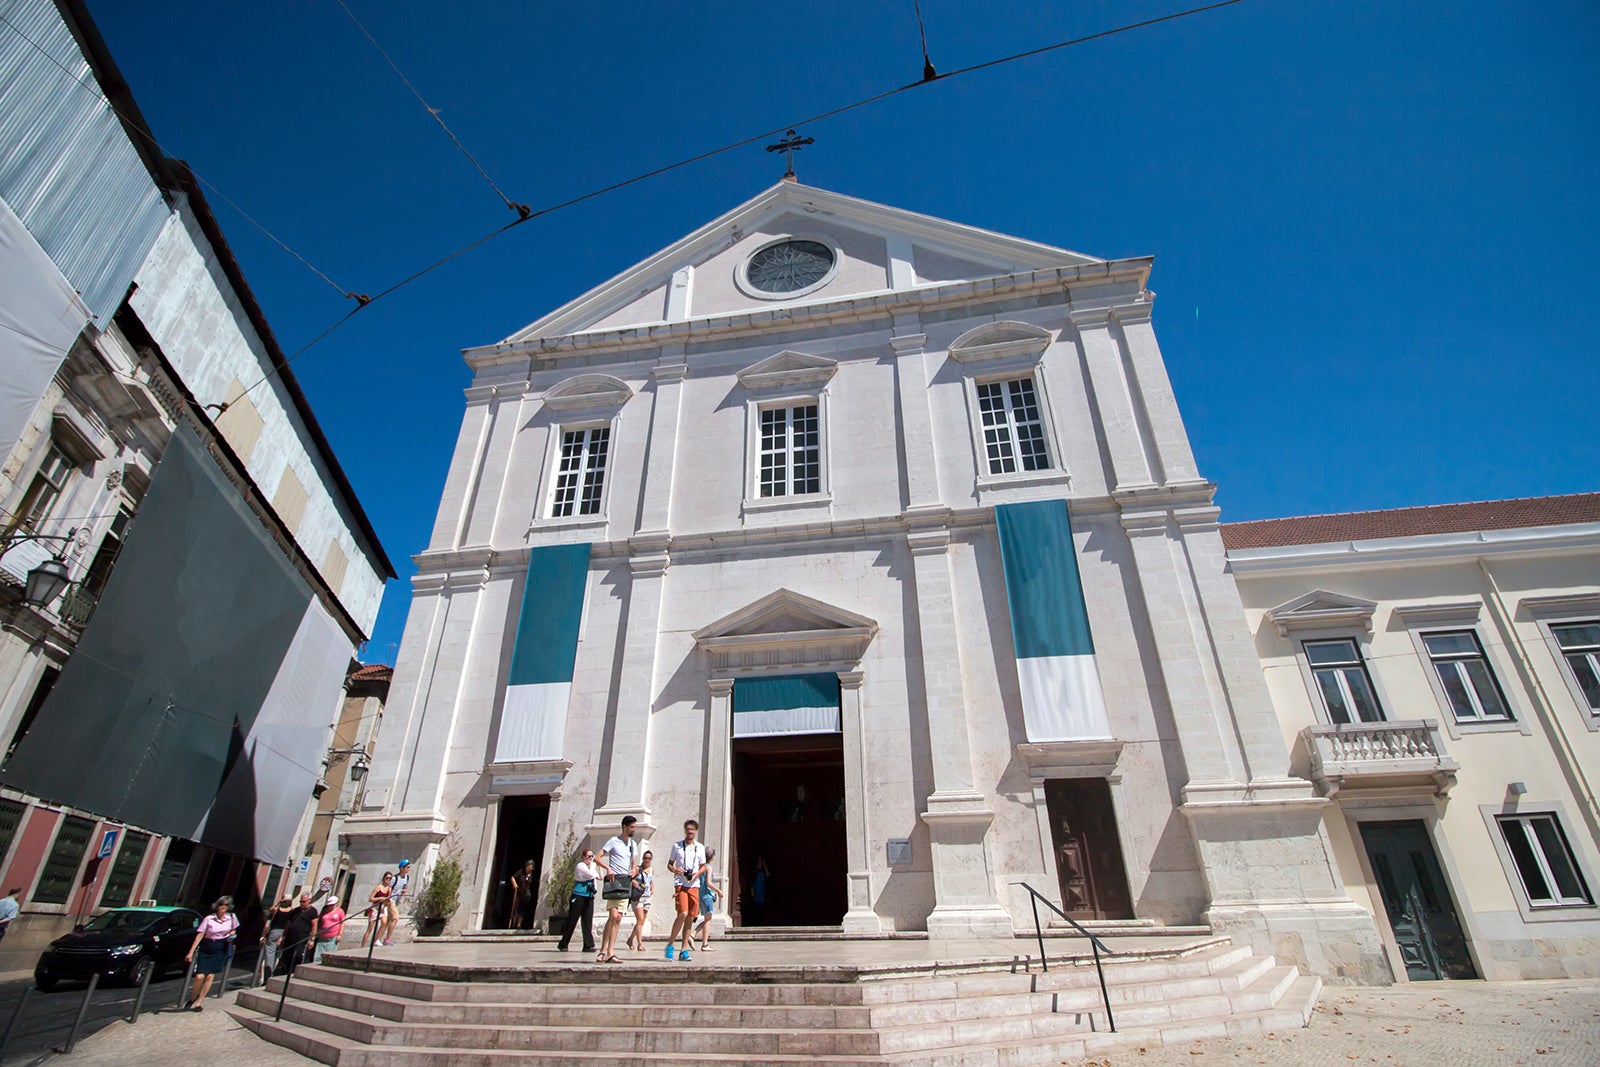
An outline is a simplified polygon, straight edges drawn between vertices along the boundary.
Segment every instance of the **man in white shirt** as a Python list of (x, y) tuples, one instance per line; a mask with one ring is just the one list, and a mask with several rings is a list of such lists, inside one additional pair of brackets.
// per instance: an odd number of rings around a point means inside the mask
[(673, 943), (682, 939), (677, 958), (685, 962), (692, 958), (689, 947), (695, 919), (699, 911), (699, 879), (707, 869), (705, 848), (697, 839), (699, 826), (697, 820), (691, 819), (684, 822), (684, 838), (673, 846), (668, 864), (674, 878), (674, 900), (676, 912), (673, 928), (666, 947), (665, 959), (673, 959)]
[(17, 918), (20, 910), (19, 898), (22, 890), (19, 886), (11, 889), (8, 895), (0, 900), (0, 939), (3, 939), (11, 922)]
[(614, 945), (624, 911), (628, 908), (632, 887), (632, 880), (637, 871), (636, 845), (631, 840), (637, 820), (632, 815), (622, 818), (619, 834), (608, 840), (602, 848), (598, 858), (601, 869), (606, 875), (602, 894), (608, 910), (607, 921), (603, 931), (598, 957), (598, 962), (622, 962), (614, 954)]

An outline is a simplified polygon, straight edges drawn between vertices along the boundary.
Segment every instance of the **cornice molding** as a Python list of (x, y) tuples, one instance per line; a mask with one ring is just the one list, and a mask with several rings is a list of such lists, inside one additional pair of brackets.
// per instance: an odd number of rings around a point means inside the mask
[(559, 412), (618, 409), (634, 395), (633, 390), (623, 381), (613, 376), (599, 373), (586, 373), (564, 380), (545, 392), (542, 399), (545, 406)]
[(1372, 619), (1378, 605), (1374, 602), (1338, 593), (1317, 589), (1272, 608), (1267, 613), (1277, 627), (1280, 635), (1286, 638), (1293, 632), (1317, 629), (1359, 628), (1364, 634), (1371, 635), (1373, 631)]
[(752, 391), (801, 385), (822, 385), (832, 379), (838, 368), (838, 361), (791, 350), (784, 350), (737, 372), (736, 376), (741, 385)]
[(982, 324), (964, 333), (949, 345), (948, 353), (951, 359), (964, 364), (975, 364), (1011, 360), (1038, 359), (1054, 339), (1052, 332), (1031, 324), (1013, 320)]

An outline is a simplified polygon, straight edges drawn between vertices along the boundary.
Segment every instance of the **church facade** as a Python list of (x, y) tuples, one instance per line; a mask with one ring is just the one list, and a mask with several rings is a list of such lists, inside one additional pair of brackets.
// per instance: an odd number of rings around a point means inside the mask
[(341, 835), (367, 884), (398, 859), (457, 854), (465, 870), (458, 929), (507, 925), (506, 877), (530, 858), (543, 874), (633, 814), (661, 869), (685, 818), (699, 819), (731, 921), (742, 926), (824, 926), (864, 935), (923, 930), (936, 937), (1008, 936), (1033, 924), (1027, 883), (1074, 917), (1165, 927), (1208, 924), (1316, 974), (1383, 982), (1391, 974), (1371, 912), (1348, 898), (1322, 822), (1327, 800), (1292, 769), (1218, 529), (1213, 487), (1196, 467), (1151, 322), (1150, 259), (1104, 260), (783, 182), (499, 344), (466, 350), (475, 376), (430, 545), (421, 555), (385, 726), (362, 806)]

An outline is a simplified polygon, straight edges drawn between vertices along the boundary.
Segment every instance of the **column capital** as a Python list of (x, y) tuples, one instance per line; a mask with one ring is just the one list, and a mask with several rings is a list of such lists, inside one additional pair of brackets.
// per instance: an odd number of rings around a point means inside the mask
[(909, 547), (914, 556), (944, 554), (949, 549), (950, 535), (948, 528), (937, 528), (909, 531), (906, 536)]
[(687, 364), (679, 360), (669, 360), (665, 359), (653, 367), (651, 372), (654, 379), (659, 383), (665, 383), (679, 381), (685, 377), (687, 372)]
[(731, 694), (735, 680), (731, 678), (713, 678), (708, 681), (708, 687), (710, 694), (714, 697), (725, 697)]
[(636, 579), (660, 577), (667, 571), (671, 560), (665, 553), (642, 556), (633, 556), (628, 561), (631, 576)]
[(861, 688), (864, 678), (864, 672), (858, 671), (840, 671), (838, 676), (841, 689), (855, 690)]
[(915, 333), (897, 334), (891, 337), (890, 344), (896, 353), (901, 356), (918, 354), (924, 351), (927, 338), (925, 333)]
[(1092, 329), (1103, 330), (1109, 328), (1110, 320), (1113, 310), (1111, 306), (1098, 306), (1078, 307), (1074, 306), (1069, 312), (1068, 318), (1072, 325), (1080, 331)]

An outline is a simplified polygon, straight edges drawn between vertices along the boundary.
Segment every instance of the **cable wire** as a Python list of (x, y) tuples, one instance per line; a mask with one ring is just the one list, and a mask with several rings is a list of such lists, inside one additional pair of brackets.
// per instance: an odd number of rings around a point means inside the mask
[(335, 1), (409, 90), (421, 105), (467, 159), (506, 206), (524, 216), (530, 212), (528, 205), (512, 201), (501, 189), (476, 158), (466, 147), (441, 117), (440, 110), (428, 104), (420, 92), (361, 21), (357, 17), (344, 0)]
[[(166, 158), (174, 157), (141, 123), (133, 121), (115, 106), (99, 86), (87, 83), (53, 56), (45, 47), (28, 35), (4, 14), (0, 14), (1, 21), (76, 84), (119, 117), (125, 129), (135, 131)], [(360, 301), (357, 294), (345, 289), (236, 203), (215, 185), (191, 169), (190, 173), (202, 184), (269, 239), (342, 296)]]

